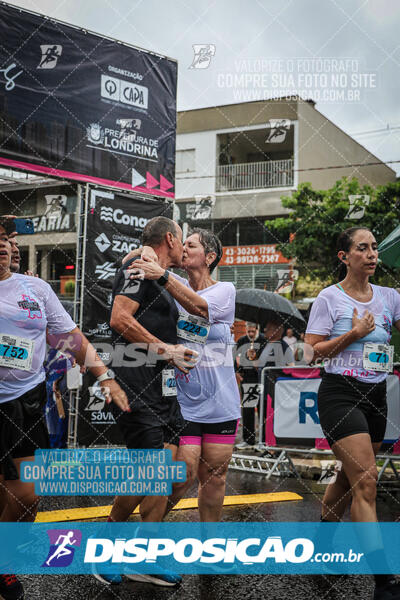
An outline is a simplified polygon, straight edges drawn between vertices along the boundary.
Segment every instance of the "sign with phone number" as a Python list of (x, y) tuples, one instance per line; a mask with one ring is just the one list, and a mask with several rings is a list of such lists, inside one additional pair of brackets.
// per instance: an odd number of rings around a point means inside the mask
[(255, 264), (259, 265), (266, 264), (276, 264), (289, 263), (289, 260), (283, 256), (281, 252), (277, 251), (277, 244), (265, 244), (261, 245), (235, 246), (223, 247), (223, 253), (219, 266), (244, 265), (251, 265)]

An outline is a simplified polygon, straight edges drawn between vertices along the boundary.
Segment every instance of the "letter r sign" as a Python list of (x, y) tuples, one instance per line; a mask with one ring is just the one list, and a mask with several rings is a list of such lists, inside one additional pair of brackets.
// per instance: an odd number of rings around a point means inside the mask
[(314, 423), (320, 424), (318, 413), (317, 400), (317, 392), (311, 391), (300, 391), (299, 412), (299, 424), (305, 424), (307, 415), (310, 416)]

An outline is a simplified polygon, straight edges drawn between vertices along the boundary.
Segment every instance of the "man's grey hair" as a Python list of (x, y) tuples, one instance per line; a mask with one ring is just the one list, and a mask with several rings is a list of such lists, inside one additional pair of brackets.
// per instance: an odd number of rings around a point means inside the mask
[(142, 236), (142, 244), (153, 247), (160, 246), (163, 242), (167, 233), (172, 233), (173, 237), (177, 237), (177, 232), (176, 225), (173, 220), (163, 216), (158, 216), (149, 220), (144, 228)]

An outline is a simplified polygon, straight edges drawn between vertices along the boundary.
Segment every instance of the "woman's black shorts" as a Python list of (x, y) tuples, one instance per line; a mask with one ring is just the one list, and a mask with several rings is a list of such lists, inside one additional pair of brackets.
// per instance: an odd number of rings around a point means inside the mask
[(45, 381), (16, 399), (0, 404), (0, 473), (4, 475), (5, 479), (17, 479), (15, 472), (15, 467), (12, 459), (24, 457), (33, 456), (36, 449), (50, 448), (49, 438), (44, 415), (44, 407), (46, 403), (46, 383)]
[(386, 428), (387, 416), (386, 389), (386, 381), (377, 384), (362, 382), (354, 378), (337, 374), (324, 374), (318, 393), (318, 408), (321, 427), (330, 445), (343, 438), (357, 433), (369, 433), (372, 442), (382, 442)]

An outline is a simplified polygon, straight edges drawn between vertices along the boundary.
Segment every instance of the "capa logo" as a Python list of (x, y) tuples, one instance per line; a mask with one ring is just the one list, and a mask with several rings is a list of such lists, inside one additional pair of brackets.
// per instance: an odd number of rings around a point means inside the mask
[(52, 529), (47, 531), (50, 543), (50, 546), (47, 558), (41, 567), (65, 567), (71, 564), (74, 557), (75, 549), (81, 545), (82, 534), (80, 530), (65, 529)]
[(112, 222), (119, 224), (130, 225), (143, 230), (149, 219), (128, 214), (123, 212), (123, 210), (118, 208), (114, 209), (111, 207), (101, 206), (100, 213), (100, 219), (105, 221)]
[(314, 543), (309, 538), (295, 538), (289, 541), (284, 545), (280, 536), (271, 536), (263, 540), (259, 538), (247, 538), (243, 540), (220, 538), (209, 538), (204, 541), (194, 538), (185, 538), (178, 541), (167, 538), (152, 539), (144, 538), (119, 539), (115, 540), (104, 538), (92, 538), (87, 540), (84, 563), (102, 563), (110, 561), (114, 563), (139, 563), (146, 562), (153, 563), (160, 557), (171, 556), (176, 562), (188, 564), (198, 561), (203, 564), (218, 563), (233, 563), (238, 562), (248, 564), (263, 563), (270, 559), (278, 563), (305, 563), (314, 555)]
[(120, 103), (147, 109), (148, 107), (148, 88), (135, 83), (130, 82), (106, 75), (102, 74), (101, 77), (101, 96), (109, 100)]

